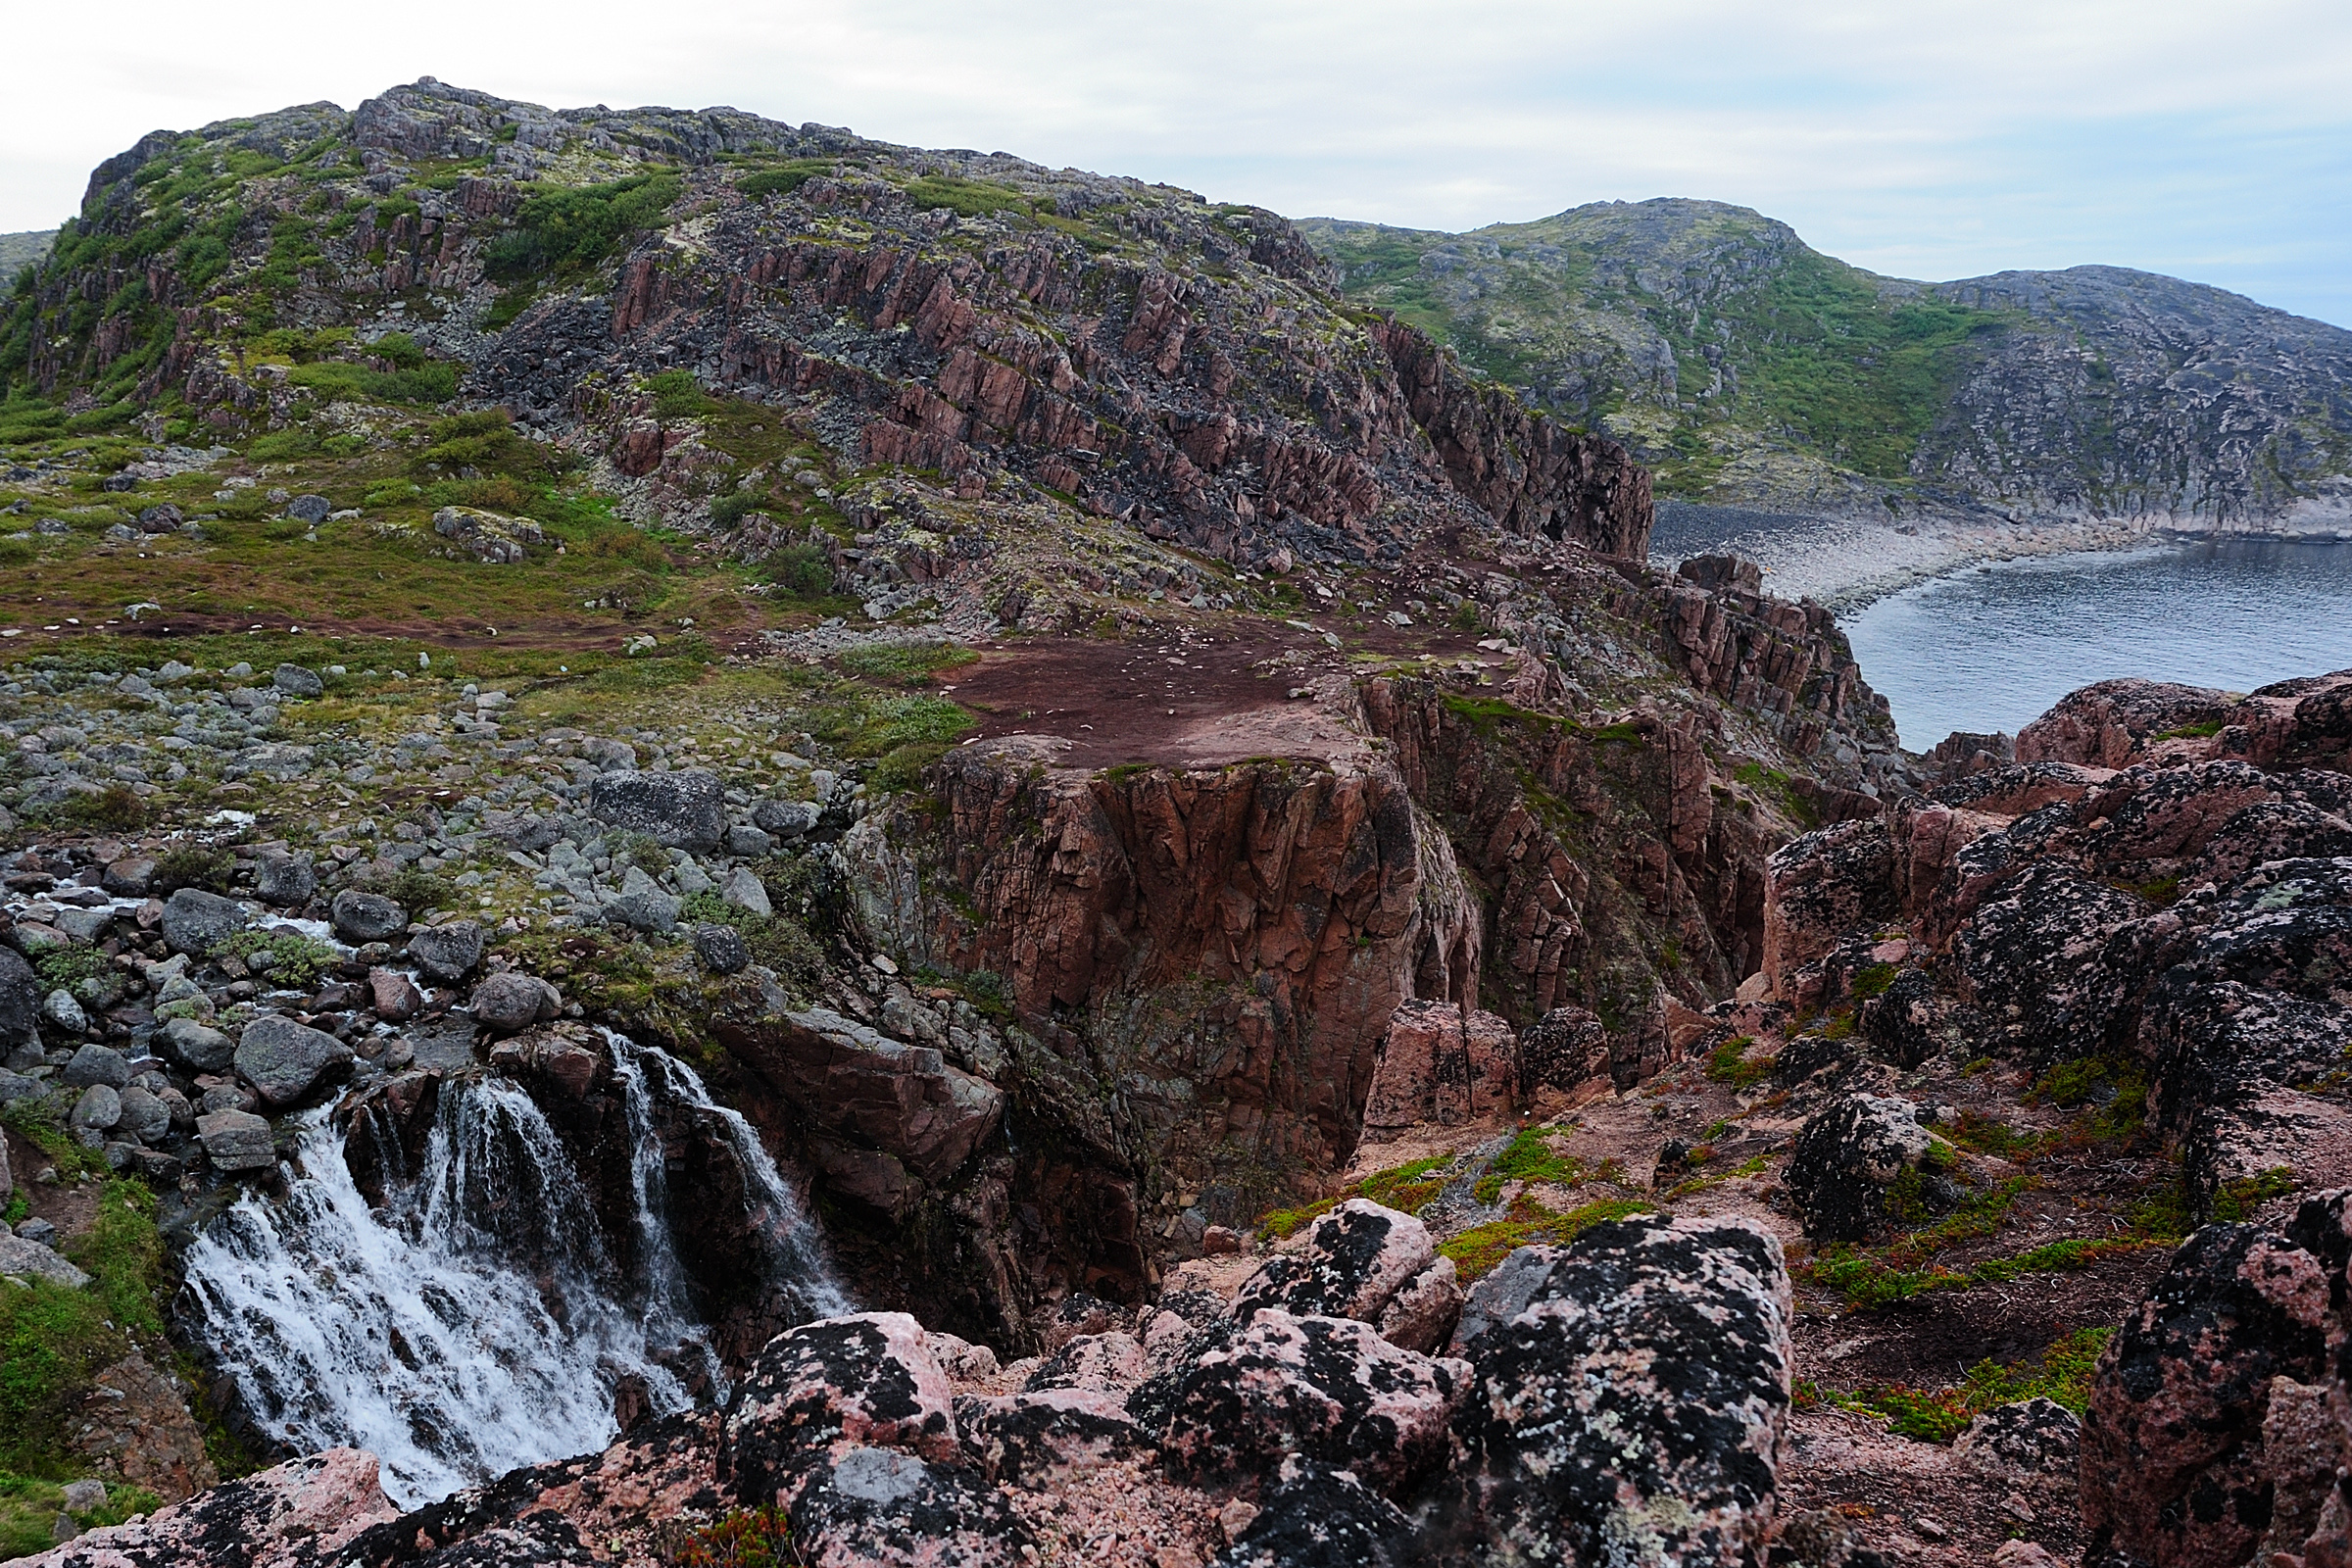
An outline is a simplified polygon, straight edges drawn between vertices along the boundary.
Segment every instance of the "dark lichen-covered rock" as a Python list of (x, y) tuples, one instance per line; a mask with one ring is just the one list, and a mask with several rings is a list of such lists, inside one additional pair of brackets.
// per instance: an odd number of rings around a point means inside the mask
[(310, 857), (283, 852), (259, 856), (255, 864), (256, 896), (264, 903), (290, 907), (305, 904), (316, 894), (318, 885), (315, 867)]
[(1386, 1497), (1363, 1484), (1353, 1473), (1294, 1455), (1284, 1460), (1274, 1484), (1265, 1490), (1256, 1517), (1216, 1562), (1216, 1568), (1399, 1568), (1426, 1560), (1415, 1547), (1406, 1516)]
[(1298, 1316), (1324, 1315), (1375, 1323), (1400, 1291), (1435, 1261), (1435, 1244), (1422, 1220), (1364, 1199), (1351, 1199), (1315, 1220), (1295, 1251), (1275, 1254), (1243, 1284), (1232, 1300), (1235, 1317), (1244, 1321), (1255, 1306), (1274, 1306)]
[(682, 848), (699, 853), (718, 848), (726, 829), (724, 791), (716, 775), (707, 770), (695, 769), (666, 773), (618, 770), (599, 774), (591, 783), (589, 813), (599, 820), (625, 830), (649, 834), (665, 848)]
[(1778, 1242), (1760, 1229), (1735, 1222), (1688, 1218), (1669, 1222), (1631, 1220), (1597, 1225), (1565, 1249), (1526, 1249), (1472, 1291), (1458, 1341), (1476, 1370), (1458, 1429), (1472, 1455), (1430, 1510), (1430, 1528), (1447, 1548), (1475, 1547), (1493, 1561), (1698, 1563), (1759, 1562), (1775, 1499), (1783, 1427), (1790, 1396), (1789, 1289)]
[(2045, 1475), (2073, 1475), (2079, 1470), (2081, 1422), (2075, 1412), (2047, 1397), (2037, 1397), (2000, 1405), (1977, 1417), (1954, 1444), (1954, 1455), (1965, 1467), (1988, 1475), (2013, 1478)]
[(1084, 1390), (1124, 1395), (1142, 1382), (1147, 1372), (1143, 1346), (1129, 1334), (1113, 1332), (1083, 1335), (1068, 1341), (1042, 1361), (1023, 1383), (1024, 1391)]
[(1937, 1028), (1939, 1017), (1932, 976), (1916, 967), (1898, 972), (1882, 993), (1864, 1003), (1861, 1008), (1862, 1032), (1876, 1058), (1904, 1069), (1918, 1068), (1941, 1050), (1943, 1042)]
[(1449, 1451), (1447, 1424), (1463, 1393), (1469, 1369), (1458, 1361), (1431, 1358), (1391, 1346), (1368, 1325), (1351, 1319), (1295, 1315), (1261, 1306), (1179, 1373), (1161, 1445), (1164, 1460), (1175, 1473), (1201, 1478), (1263, 1475), (1292, 1453), (1352, 1470), (1368, 1484), (1392, 1494), (1441, 1467)]
[(1954, 950), (1964, 999), (2001, 1020), (2032, 1059), (2042, 1062), (2101, 1053), (2122, 997), (2120, 987), (2107, 983), (2098, 961), (2111, 934), (2144, 911), (2137, 899), (2060, 863), (2036, 864), (2002, 889), (2003, 896), (1980, 906), (1956, 938)]
[(39, 980), (28, 961), (12, 948), (0, 947), (0, 1054), (17, 1045), (37, 1039), (37, 1022), (42, 992)]
[(1151, 1438), (1126, 1408), (1121, 1395), (1093, 1389), (1061, 1387), (1002, 1396), (961, 1398), (956, 1401), (956, 1418), (966, 1457), (989, 1481), (1044, 1486), (1152, 1449)]
[(2219, 1568), (2248, 1560), (2272, 1522), (2277, 1493), (2262, 1439), (2276, 1379), (2311, 1384), (2326, 1373), (2331, 1284), (2323, 1259), (2285, 1238), (2243, 1223), (2209, 1226), (2190, 1237), (2145, 1300), (2126, 1319), (2101, 1355), (2082, 1426), (2082, 1493), (2083, 1523), (2092, 1535), (2092, 1556), (2108, 1550), (2159, 1568)]
[(930, 1463), (900, 1449), (852, 1446), (810, 1466), (798, 1480), (788, 1503), (793, 1535), (807, 1560), (832, 1568), (1015, 1568), (1034, 1559), (1034, 1536), (1007, 1501), (970, 1470)]
[(1581, 1006), (1567, 1005), (1550, 1009), (1521, 1036), (1518, 1053), (1519, 1077), (1518, 1092), (1525, 1098), (1542, 1086), (1569, 1091), (1588, 1081), (1611, 1077), (1613, 1064), (1608, 1029), (1595, 1013)]
[(131, 1523), (94, 1530), (46, 1553), (20, 1560), (19, 1568), (289, 1568), (332, 1561), (348, 1542), (397, 1514), (379, 1487), (377, 1458), (362, 1450), (333, 1447), (210, 1489)]
[(1828, 955), (1850, 929), (1893, 914), (1892, 851), (1888, 825), (1879, 818), (1844, 822), (1804, 835), (1772, 854), (1766, 861), (1763, 969), (1776, 995), (1789, 996), (1798, 969)]
[(1820, 1243), (1863, 1241), (1914, 1206), (1921, 1212), (1940, 1202), (1937, 1142), (1918, 1124), (1912, 1102), (1892, 1097), (1848, 1094), (1807, 1120), (1799, 1134), (1784, 1180), (1802, 1216), (1807, 1235)]
[(722, 1482), (748, 1504), (771, 1503), (794, 1474), (835, 1448), (857, 1446), (903, 1447), (947, 1463), (958, 1455), (948, 1379), (928, 1348), (920, 1324), (905, 1313), (883, 1312), (845, 1316), (805, 1324), (777, 1337), (763, 1348), (737, 1393), (721, 1429), (717, 1470)]

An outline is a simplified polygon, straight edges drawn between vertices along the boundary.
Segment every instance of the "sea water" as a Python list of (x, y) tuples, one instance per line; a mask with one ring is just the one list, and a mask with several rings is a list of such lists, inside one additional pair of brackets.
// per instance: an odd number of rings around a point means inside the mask
[(1904, 747), (1924, 751), (1954, 730), (2014, 733), (2074, 689), (2124, 675), (2243, 692), (2275, 681), (2352, 667), (2352, 542), (2230, 538), (2159, 545), (2128, 552), (2058, 555), (1989, 564), (1922, 582), (1840, 617), (1866, 680), (1888, 699)]

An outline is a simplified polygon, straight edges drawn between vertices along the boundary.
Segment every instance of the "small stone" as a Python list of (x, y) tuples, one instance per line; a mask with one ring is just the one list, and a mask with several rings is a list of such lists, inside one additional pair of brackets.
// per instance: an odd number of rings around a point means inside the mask
[(104, 891), (123, 898), (142, 898), (147, 895), (158, 863), (149, 857), (126, 857), (110, 862), (102, 873), (101, 886)]
[(270, 1168), (275, 1162), (269, 1122), (262, 1117), (239, 1109), (221, 1109), (197, 1117), (196, 1132), (214, 1168), (225, 1172)]
[(220, 1072), (232, 1063), (235, 1044), (225, 1033), (189, 1018), (172, 1018), (158, 1029), (150, 1042), (166, 1058), (193, 1072)]
[(406, 975), (398, 971), (378, 967), (370, 970), (368, 978), (373, 1010), (378, 1018), (390, 1023), (406, 1022), (422, 1008), (423, 999), (415, 983)]
[(749, 858), (761, 858), (773, 852), (774, 841), (769, 834), (758, 827), (744, 824), (736, 824), (729, 827), (726, 837), (726, 848), (729, 854)]
[(48, 1246), (0, 1231), (0, 1275), (12, 1275), (19, 1278), (39, 1278), (76, 1289), (89, 1284), (89, 1276)]
[(317, 892), (317, 875), (310, 857), (287, 853), (263, 856), (256, 862), (256, 894), (263, 902), (281, 906), (298, 906), (308, 902)]
[(63, 1490), (65, 1504), (69, 1511), (79, 1513), (102, 1507), (106, 1501), (106, 1488), (103, 1482), (92, 1480), (81, 1480), (67, 1484)]
[(75, 1127), (102, 1131), (114, 1128), (122, 1117), (122, 1102), (117, 1090), (103, 1084), (93, 1084), (85, 1089), (73, 1109), (71, 1120)]
[(728, 904), (758, 917), (766, 918), (772, 915), (772, 906), (762, 882), (748, 866), (737, 866), (730, 871), (722, 895)]
[(408, 952), (412, 960), (429, 977), (449, 984), (460, 980), (479, 964), (484, 950), (484, 932), (476, 920), (458, 920), (420, 930), (410, 938)]
[(561, 1012), (563, 1004), (557, 988), (537, 977), (511, 971), (489, 975), (474, 988), (468, 1007), (477, 1023), (497, 1033), (513, 1034)]
[(43, 1016), (59, 1028), (70, 1034), (80, 1034), (88, 1029), (88, 1018), (83, 1008), (71, 993), (61, 989), (53, 991), (45, 998), (42, 1006)]
[(723, 924), (705, 922), (694, 927), (693, 945), (698, 957), (707, 967), (719, 974), (736, 974), (749, 966), (751, 956), (742, 935), (733, 928)]

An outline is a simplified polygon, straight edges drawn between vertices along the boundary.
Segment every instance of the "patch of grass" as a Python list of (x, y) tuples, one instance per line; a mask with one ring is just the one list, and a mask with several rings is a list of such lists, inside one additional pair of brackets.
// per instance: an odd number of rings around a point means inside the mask
[(1455, 1262), (1458, 1276), (1466, 1283), (1481, 1278), (1518, 1247), (1533, 1245), (1563, 1245), (1596, 1224), (1655, 1211), (1654, 1204), (1633, 1200), (1603, 1200), (1563, 1212), (1553, 1210), (1523, 1196), (1515, 1201), (1505, 1219), (1467, 1230), (1440, 1245), (1438, 1251)]
[(1856, 1001), (1868, 1000), (1884, 994), (1896, 978), (1899, 971), (1893, 963), (1876, 962), (1863, 968), (1854, 975), (1849, 985), (1849, 994)]
[(134, 1514), (152, 1512), (161, 1505), (161, 1498), (142, 1489), (118, 1482), (107, 1485), (105, 1501), (94, 1509), (68, 1511), (62, 1480), (20, 1475), (0, 1470), (0, 1560), (43, 1552), (52, 1545), (51, 1531), (59, 1513), (66, 1513), (85, 1530), (123, 1523)]
[(401, 906), (414, 921), (429, 910), (453, 906), (457, 898), (457, 890), (450, 879), (437, 873), (425, 871), (412, 864), (403, 866), (383, 882), (377, 891)]
[(2053, 1066), (2042, 1075), (2025, 1097), (2029, 1102), (2041, 1102), (2065, 1107), (2088, 1107), (2066, 1135), (2066, 1142), (2076, 1146), (2128, 1144), (2144, 1135), (2149, 1083), (2143, 1065), (2130, 1059), (2103, 1055), (2071, 1059)]
[(992, 182), (945, 176), (928, 176), (911, 181), (905, 189), (908, 202), (919, 210), (947, 208), (964, 217), (983, 217), (1004, 211), (1028, 216), (1035, 210), (1031, 198), (1010, 187)]
[(2050, 1140), (2040, 1135), (2020, 1134), (2005, 1124), (1972, 1109), (1962, 1111), (1958, 1124), (1945, 1133), (1951, 1143), (1974, 1152), (2010, 1159), (2026, 1158), (2047, 1147)]
[(2157, 742), (2186, 738), (2210, 738), (2218, 734), (2225, 726), (2224, 719), (2214, 718), (2185, 725), (2159, 733), (2151, 739)]
[(2243, 1178), (2223, 1184), (2217, 1190), (2211, 1202), (2212, 1218), (2216, 1223), (2244, 1221), (2266, 1201), (2294, 1192), (2297, 1187), (2292, 1167), (2280, 1166), (2267, 1170), (2253, 1178)]
[(1751, 1036), (1738, 1036), (1724, 1042), (1711, 1053), (1703, 1069), (1704, 1076), (1710, 1081), (1726, 1084), (1737, 1090), (1745, 1090), (1768, 1077), (1777, 1065), (1778, 1056), (1762, 1056), (1751, 1059), (1745, 1054), (1755, 1043)]
[(781, 985), (797, 996), (808, 996), (823, 970), (823, 949), (800, 922), (785, 914), (758, 915), (726, 902), (719, 894), (708, 892), (689, 895), (680, 903), (680, 920), (687, 923), (711, 923), (729, 926), (742, 936), (754, 963), (763, 965), (775, 972)]
[(788, 597), (806, 600), (819, 599), (831, 594), (834, 586), (832, 567), (824, 551), (813, 543), (801, 543), (784, 547), (772, 553), (761, 563), (760, 573), (779, 591)]
[(883, 795), (907, 793), (920, 787), (923, 771), (951, 749), (942, 742), (915, 742), (894, 748), (877, 761), (866, 780), (870, 792)]
[[(86, 1289), (74, 1290), (36, 1279), (24, 1287), (0, 1285), (0, 1470), (19, 1476), (62, 1478), (63, 1426), (92, 1374), (130, 1351), (132, 1335), (160, 1336), (162, 1319), (154, 1296), (164, 1250), (154, 1222), (156, 1196), (140, 1182), (109, 1178), (100, 1191), (98, 1211), (89, 1229), (68, 1249), (74, 1260), (94, 1277)], [(24, 1124), (12, 1116), (10, 1124), (24, 1132)]]
[(1475, 1186), (1475, 1195), (1481, 1203), (1494, 1203), (1508, 1181), (1548, 1182), (1571, 1186), (1583, 1179), (1583, 1161), (1573, 1156), (1563, 1156), (1554, 1152), (1548, 1142), (1552, 1129), (1530, 1128), (1521, 1130), (1493, 1161)]
[(845, 671), (869, 679), (909, 687), (922, 687), (937, 670), (965, 666), (977, 661), (979, 656), (966, 646), (950, 642), (905, 644), (869, 644), (847, 650), (836, 661)]
[(52, 820), (62, 824), (108, 832), (132, 833), (145, 825), (148, 815), (146, 804), (128, 784), (114, 783), (93, 794), (75, 794), (61, 802), (50, 814)]
[(2091, 1381), (2100, 1353), (2114, 1330), (2095, 1326), (2071, 1333), (2046, 1348), (2037, 1362), (1994, 1363), (1988, 1359), (1968, 1370), (1961, 1385), (1939, 1390), (1916, 1390), (1898, 1383), (1843, 1392), (1809, 1383), (1799, 1385), (1795, 1401), (1800, 1405), (1831, 1403), (1883, 1416), (1894, 1433), (1919, 1441), (1945, 1444), (1957, 1438), (1978, 1416), (2005, 1404), (2044, 1396), (2079, 1414), (2086, 1407)]
[(861, 703), (853, 708), (829, 710), (811, 727), (821, 739), (837, 743), (850, 758), (879, 758), (909, 744), (952, 744), (974, 726), (973, 716), (954, 702), (938, 697), (906, 696)]

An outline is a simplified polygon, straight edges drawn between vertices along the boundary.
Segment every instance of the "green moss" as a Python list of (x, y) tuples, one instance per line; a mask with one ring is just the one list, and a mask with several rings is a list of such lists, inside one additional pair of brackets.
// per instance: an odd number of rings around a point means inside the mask
[(97, 1508), (75, 1511), (67, 1509), (63, 1480), (16, 1474), (0, 1469), (0, 1560), (45, 1552), (53, 1544), (52, 1531), (55, 1518), (64, 1512), (85, 1530), (123, 1523), (134, 1514), (152, 1512), (161, 1505), (161, 1499), (143, 1489), (118, 1482), (106, 1485), (106, 1498)]
[(530, 198), (517, 210), (514, 228), (491, 243), (484, 262), (488, 274), (500, 281), (516, 281), (540, 272), (567, 275), (601, 265), (637, 234), (663, 224), (667, 208), (679, 199), (684, 187), (676, 174), (639, 174), (613, 182), (556, 191)]
[(764, 1507), (730, 1511), (714, 1523), (691, 1532), (672, 1560), (681, 1568), (796, 1568), (809, 1561), (795, 1535), (789, 1515), (780, 1508)]
[(1881, 962), (1868, 965), (1853, 976), (1849, 986), (1849, 995), (1858, 1002), (1881, 996), (1892, 983), (1899, 972), (1894, 964)]
[(256, 973), (265, 976), (271, 987), (292, 990), (307, 989), (340, 959), (336, 950), (323, 942), (297, 934), (271, 934), (254, 929), (234, 934), (220, 945), (217, 954), (237, 957)]
[(2037, 1361), (1998, 1364), (1986, 1359), (1969, 1370), (1960, 1385), (1938, 1390), (1917, 1390), (1897, 1383), (1842, 1392), (1811, 1382), (1797, 1386), (1796, 1404), (1830, 1403), (1883, 1416), (1897, 1435), (1943, 1445), (1958, 1437), (1978, 1416), (2002, 1405), (2044, 1396), (2079, 1414), (2085, 1409), (2098, 1358), (2113, 1330), (2105, 1326), (2077, 1330), (2047, 1346)]
[(1503, 1186), (1510, 1181), (1543, 1182), (1571, 1185), (1583, 1180), (1584, 1162), (1574, 1156), (1563, 1156), (1554, 1152), (1548, 1142), (1552, 1129), (1531, 1128), (1521, 1130), (1494, 1159), (1473, 1190), (1480, 1203), (1494, 1203), (1499, 1196)]
[(1507, 1218), (1467, 1230), (1440, 1245), (1439, 1253), (1454, 1260), (1458, 1276), (1468, 1283), (1482, 1277), (1519, 1247), (1533, 1245), (1563, 1245), (1594, 1225), (1654, 1211), (1653, 1204), (1634, 1200), (1602, 1200), (1560, 1213), (1523, 1197), (1513, 1204)]
[(1778, 1056), (1763, 1056), (1750, 1059), (1746, 1054), (1755, 1043), (1751, 1036), (1738, 1036), (1724, 1042), (1712, 1051), (1703, 1069), (1705, 1077), (1711, 1081), (1729, 1085), (1738, 1090), (1749, 1089), (1769, 1075), (1777, 1065)]
[[(139, 1182), (109, 1178), (100, 1190), (98, 1210), (89, 1229), (68, 1246), (70, 1256), (93, 1276), (88, 1288), (75, 1290), (36, 1279), (25, 1286), (0, 1285), (0, 1470), (25, 1476), (58, 1476), (64, 1425), (93, 1372), (129, 1352), (133, 1336), (160, 1337), (162, 1324), (155, 1295), (164, 1250), (154, 1222), (156, 1196)], [(11, 1125), (27, 1132), (27, 1125), (12, 1116)]]

